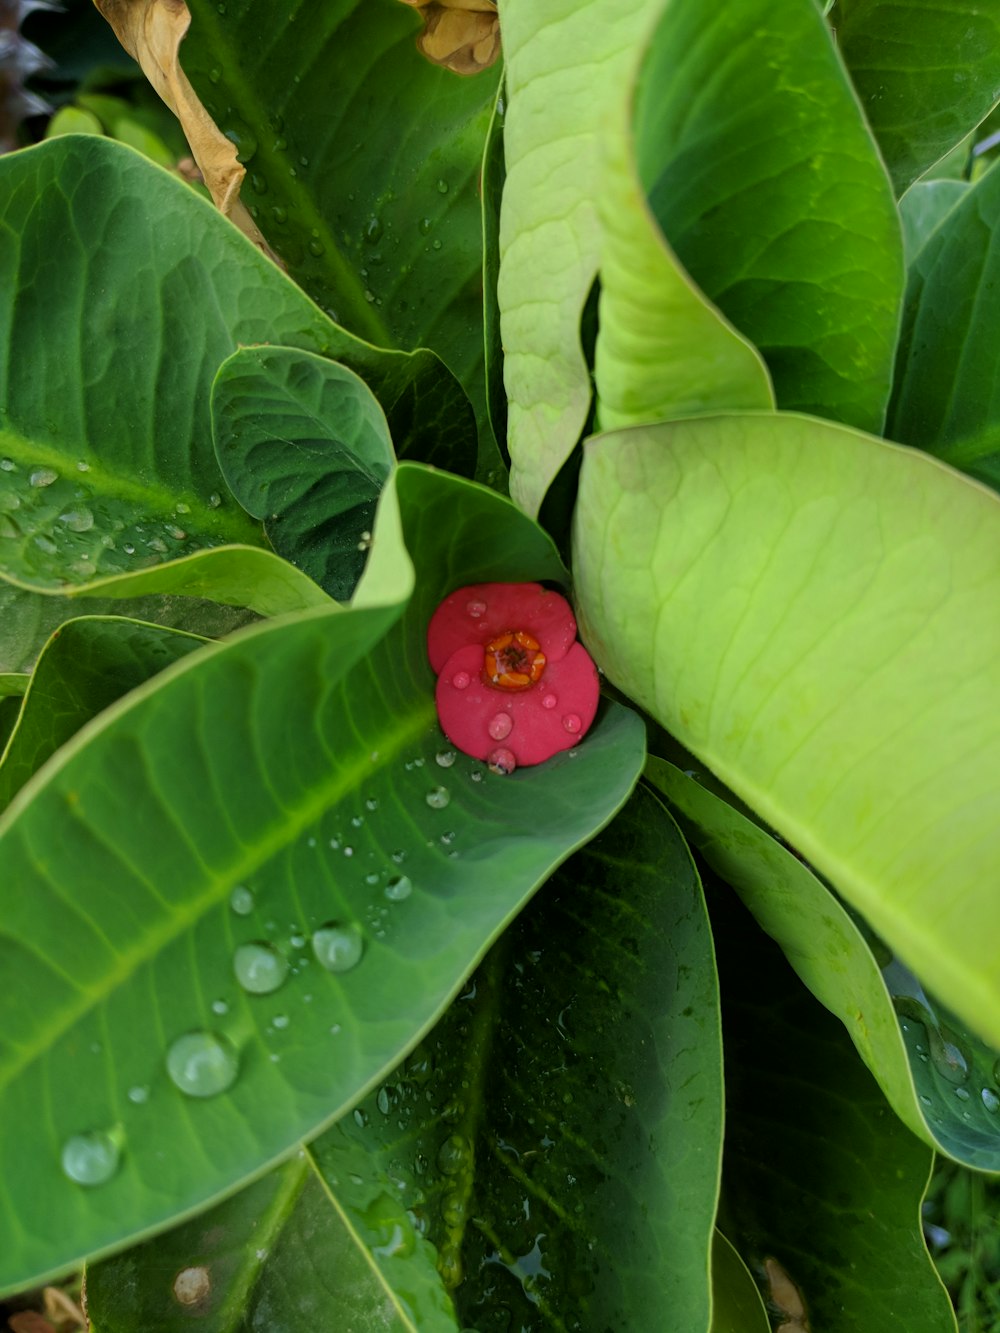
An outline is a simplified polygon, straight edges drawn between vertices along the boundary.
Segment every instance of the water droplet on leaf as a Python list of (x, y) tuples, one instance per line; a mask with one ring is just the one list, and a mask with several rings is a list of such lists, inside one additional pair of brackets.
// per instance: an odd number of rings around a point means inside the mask
[(427, 805), (433, 809), (442, 809), (448, 806), (451, 798), (448, 789), (442, 786), (438, 786), (429, 791), (425, 798)]
[(252, 942), (238, 946), (233, 957), (233, 966), (236, 979), (244, 990), (254, 994), (268, 994), (278, 989), (286, 979), (289, 966), (287, 959), (270, 944), (263, 942)]
[(239, 1063), (237, 1052), (225, 1037), (209, 1031), (192, 1031), (181, 1036), (173, 1042), (167, 1054), (167, 1071), (174, 1085), (186, 1095), (199, 1098), (214, 1096), (230, 1088), (237, 1078)]
[(33, 470), (29, 477), (29, 483), (32, 487), (39, 488), (47, 487), (57, 481), (59, 474), (54, 469), (46, 467), (41, 467)]
[(409, 897), (413, 888), (412, 882), (408, 876), (393, 876), (387, 883), (384, 892), (385, 897), (392, 901), (402, 901)]
[(244, 886), (235, 886), (230, 896), (230, 906), (233, 912), (241, 916), (249, 915), (254, 910), (254, 897), (252, 892)]
[(317, 960), (326, 970), (337, 973), (345, 972), (357, 965), (363, 955), (364, 943), (360, 929), (354, 925), (342, 925), (336, 922), (331, 922), (316, 930), (312, 938), (312, 947)]
[(107, 1182), (116, 1173), (121, 1157), (121, 1134), (104, 1131), (92, 1131), (69, 1138), (62, 1148), (61, 1161), (62, 1169), (66, 1176), (75, 1183), (88, 1186), (96, 1186)]

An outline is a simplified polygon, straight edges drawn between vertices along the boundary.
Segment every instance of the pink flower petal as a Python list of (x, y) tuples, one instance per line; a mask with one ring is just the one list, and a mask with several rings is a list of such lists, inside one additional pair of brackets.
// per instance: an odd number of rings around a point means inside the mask
[(488, 583), (463, 587), (450, 594), (437, 608), (429, 624), (427, 642), (429, 660), (434, 672), (440, 672), (447, 661), (458, 649), (471, 643), (484, 645), (493, 638), (507, 631), (523, 631), (535, 638), (550, 665), (565, 656), (576, 636), (576, 624), (570, 604), (559, 594), (543, 588), (538, 583)]
[(548, 664), (540, 682), (526, 690), (514, 692), (497, 689), (482, 680), (482, 648), (477, 644), (465, 644), (447, 659), (439, 676), (436, 692), (438, 717), (445, 733), (454, 746), (475, 758), (484, 760), (501, 745), (512, 753), (518, 766), (535, 765), (576, 744), (593, 723), (599, 701), (599, 679), (595, 665), (581, 644), (573, 644), (561, 659)]

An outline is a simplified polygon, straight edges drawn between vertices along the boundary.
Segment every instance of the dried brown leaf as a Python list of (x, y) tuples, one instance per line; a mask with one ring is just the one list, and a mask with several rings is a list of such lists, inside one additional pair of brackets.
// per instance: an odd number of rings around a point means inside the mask
[(270, 253), (261, 234), (238, 197), (246, 171), (238, 160), (236, 146), (219, 130), (197, 96), (180, 65), (179, 47), (192, 21), (185, 0), (94, 0), (97, 9), (110, 24), (123, 47), (139, 64), (155, 91), (178, 118), (191, 150), (192, 155), (217, 207), (261, 248)]
[(428, 60), (461, 75), (475, 74), (491, 66), (499, 56), (501, 47), (499, 22), (495, 0), (433, 0), (429, 3), (418, 0), (401, 0), (418, 10), (424, 20), (424, 30), (418, 39), (418, 47)]

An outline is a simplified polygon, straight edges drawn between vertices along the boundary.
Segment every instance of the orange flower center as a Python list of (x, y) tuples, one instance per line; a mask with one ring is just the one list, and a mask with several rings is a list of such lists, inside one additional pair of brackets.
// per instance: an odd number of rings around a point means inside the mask
[(524, 690), (536, 683), (542, 676), (547, 660), (536, 639), (522, 631), (508, 631), (490, 640), (485, 646), (483, 674), (487, 682), (497, 688), (510, 691)]

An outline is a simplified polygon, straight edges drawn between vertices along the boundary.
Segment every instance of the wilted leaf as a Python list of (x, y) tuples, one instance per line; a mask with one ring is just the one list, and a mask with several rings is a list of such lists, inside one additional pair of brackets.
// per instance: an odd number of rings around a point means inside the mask
[(418, 10), (425, 23), (425, 30), (418, 39), (419, 50), (433, 63), (442, 65), (458, 74), (469, 75), (477, 73), (493, 64), (500, 54), (500, 32), (496, 0), (432, 0), (431, 4), (418, 0), (402, 0)]

